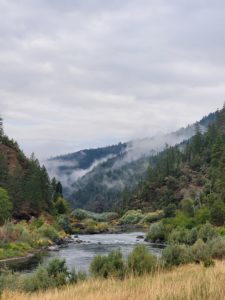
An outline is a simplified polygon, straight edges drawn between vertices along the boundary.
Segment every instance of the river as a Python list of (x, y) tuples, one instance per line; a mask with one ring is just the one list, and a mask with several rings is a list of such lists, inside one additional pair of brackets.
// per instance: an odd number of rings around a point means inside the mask
[(21, 264), (17, 264), (16, 268), (24, 273), (33, 272), (36, 268), (39, 263), (47, 264), (52, 258), (57, 257), (61, 258), (66, 260), (66, 263), (69, 269), (74, 269), (74, 267), (76, 271), (81, 271), (88, 272), (90, 264), (94, 256), (99, 255), (103, 255), (107, 254), (113, 250), (120, 249), (125, 258), (132, 250), (136, 244), (144, 244), (148, 247), (151, 252), (158, 256), (161, 254), (161, 248), (153, 244), (146, 243), (141, 236), (145, 236), (145, 232), (129, 232), (131, 233), (107, 234), (102, 234), (82, 235), (78, 236), (82, 243), (71, 243), (66, 248), (62, 248), (58, 251), (47, 252), (47, 254), (38, 259), (35, 258), (28, 262)]

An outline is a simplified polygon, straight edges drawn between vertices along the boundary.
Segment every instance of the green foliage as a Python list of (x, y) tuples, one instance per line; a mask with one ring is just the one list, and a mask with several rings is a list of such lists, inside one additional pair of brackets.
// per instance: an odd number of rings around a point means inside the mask
[(61, 215), (57, 218), (57, 222), (60, 228), (64, 231), (69, 234), (72, 234), (73, 232), (70, 220), (68, 216), (66, 215)]
[(143, 217), (140, 221), (139, 224), (141, 224), (145, 225), (150, 224), (154, 222), (156, 222), (160, 220), (164, 217), (164, 212), (161, 210), (156, 210), (158, 211), (148, 213), (143, 215)]
[(128, 257), (127, 267), (128, 269), (129, 274), (133, 274), (139, 276), (145, 273), (150, 273), (154, 271), (155, 271), (156, 267), (157, 261), (156, 257), (151, 253), (148, 250), (145, 245), (137, 245)]
[(173, 227), (181, 227), (190, 229), (194, 227), (195, 225), (195, 219), (190, 217), (186, 214), (180, 211), (179, 211), (175, 214), (177, 215), (173, 218), (170, 218), (164, 221), (165, 224), (169, 224)]
[(195, 263), (199, 263), (202, 262), (207, 264), (209, 262), (210, 258), (210, 251), (209, 246), (200, 239), (198, 239), (195, 243), (190, 249), (190, 251), (192, 259)]
[(169, 243), (172, 244), (186, 244), (191, 245), (195, 243), (197, 239), (198, 234), (198, 230), (195, 227), (190, 230), (187, 229), (182, 227), (178, 227), (174, 229), (173, 229), (171, 233), (169, 234), (168, 239)]
[(223, 201), (222, 200), (218, 200), (214, 202), (210, 211), (210, 219), (213, 225), (220, 226), (224, 225), (225, 219), (225, 205)]
[(203, 240), (205, 242), (209, 242), (209, 241), (214, 239), (218, 237), (218, 233), (215, 227), (209, 223), (207, 222), (206, 224), (202, 225), (198, 233), (198, 238)]
[(186, 214), (191, 217), (195, 216), (194, 215), (194, 201), (191, 199), (183, 199), (180, 203), (181, 210)]
[(114, 212), (113, 212), (96, 213), (82, 209), (76, 209), (72, 212), (72, 216), (81, 221), (81, 220), (88, 219), (92, 219), (96, 221), (100, 221), (105, 222), (110, 221), (117, 218), (118, 216), (118, 214)]
[(166, 240), (166, 232), (165, 227), (162, 222), (158, 223), (154, 223), (152, 224), (151, 225), (148, 232), (146, 236), (146, 240), (153, 242), (162, 242)]
[[(57, 187), (59, 183), (54, 185), (50, 180), (47, 171), (45, 167), (40, 165), (40, 164), (33, 154), (30, 159), (26, 158), (16, 142), (10, 139), (2, 133), (0, 136), (0, 141), (4, 147), (0, 154), (0, 187), (8, 191), (9, 197), (12, 202), (13, 206), (7, 204), (2, 206), (0, 201), (0, 207), (9, 210), (5, 214), (4, 220), (10, 217), (12, 212), (19, 219), (23, 218), (25, 215), (27, 220), (30, 215), (37, 215), (44, 211), (52, 213), (53, 205), (53, 201), (55, 198)], [(9, 159), (7, 153), (14, 156), (16, 160), (13, 164)], [(1, 209), (0, 214), (1, 216)]]
[(1, 225), (7, 220), (11, 217), (12, 211), (12, 204), (9, 198), (8, 192), (2, 188), (0, 186), (0, 225)]
[(176, 205), (172, 203), (169, 204), (169, 205), (164, 208), (164, 214), (166, 218), (175, 217), (176, 213)]
[(167, 267), (176, 266), (189, 263), (191, 260), (191, 258), (189, 250), (187, 246), (183, 245), (172, 245), (165, 248), (162, 253), (162, 259), (161, 257), (163, 264)]
[(39, 228), (38, 229), (37, 231), (39, 235), (43, 237), (48, 238), (53, 241), (55, 241), (59, 238), (59, 234), (56, 229), (52, 226), (46, 223), (44, 224)]
[(52, 278), (50, 278), (48, 273), (45, 267), (43, 266), (39, 266), (34, 274), (30, 276), (27, 276), (24, 280), (22, 287), (26, 292), (34, 292), (40, 290), (45, 290), (49, 288), (50, 287), (54, 286), (54, 282), (53, 282)]
[(65, 264), (65, 260), (61, 260), (57, 258), (56, 258), (49, 262), (49, 263), (46, 267), (44, 266), (39, 266), (34, 274), (26, 276), (22, 284), (22, 289), (26, 291), (27, 292), (34, 292), (40, 290), (45, 290), (51, 287), (58, 287), (70, 282), (70, 277), (71, 275), (67, 268)]
[(220, 237), (215, 239), (214, 239), (209, 242), (209, 247), (212, 258), (217, 259), (224, 259), (225, 257), (225, 239)]
[(205, 207), (204, 207), (200, 209), (196, 212), (195, 219), (197, 224), (203, 224), (207, 222), (208, 219), (209, 221), (210, 217), (210, 212), (209, 208)]
[(54, 207), (57, 214), (65, 214), (69, 212), (70, 210), (69, 205), (67, 201), (61, 197), (59, 197), (54, 204)]
[(106, 278), (110, 277), (123, 278), (125, 274), (125, 264), (123, 260), (122, 253), (118, 250), (112, 252), (106, 256), (96, 256), (93, 260), (90, 266), (90, 273), (94, 276), (99, 277)]
[(142, 210), (130, 210), (126, 212), (120, 220), (120, 223), (123, 224), (138, 224), (143, 218), (144, 217), (141, 211)]

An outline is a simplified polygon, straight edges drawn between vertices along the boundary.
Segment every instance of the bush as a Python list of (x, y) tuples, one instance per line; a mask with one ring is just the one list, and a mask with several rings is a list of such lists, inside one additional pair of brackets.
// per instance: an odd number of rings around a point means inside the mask
[(55, 241), (59, 238), (59, 234), (58, 233), (54, 227), (46, 223), (44, 224), (37, 230), (38, 234), (42, 237), (48, 238), (53, 241)]
[(66, 232), (66, 233), (71, 234), (73, 233), (72, 227), (69, 219), (68, 216), (62, 215), (63, 216), (59, 216), (57, 219), (58, 224), (60, 228)]
[(46, 267), (44, 266), (39, 266), (34, 274), (26, 276), (24, 280), (23, 279), (22, 288), (27, 292), (34, 292), (40, 290), (45, 290), (51, 287), (56, 287), (61, 286), (67, 283), (70, 283), (71, 274), (68, 270), (65, 263), (65, 260), (61, 260), (57, 258), (56, 258), (49, 262), (49, 263)]
[(218, 239), (211, 240), (209, 243), (209, 247), (212, 258), (217, 259), (224, 259), (225, 257), (225, 242), (224, 238), (216, 238)]
[(164, 216), (164, 212), (160, 210), (154, 212), (148, 213), (141, 219), (140, 224), (148, 224), (161, 220)]
[(72, 214), (75, 218), (81, 221), (82, 220), (83, 220), (88, 217), (88, 215), (86, 211), (81, 209), (77, 209), (73, 211)]
[(172, 245), (167, 247), (163, 250), (161, 259), (164, 266), (170, 267), (172, 266), (176, 266), (189, 263), (191, 260), (190, 254), (188, 248), (184, 245)]
[(13, 271), (6, 268), (2, 269), (1, 268), (0, 275), (0, 300), (1, 298), (1, 291), (5, 290), (3, 289), (14, 290), (18, 289), (21, 287), (20, 284), (20, 277), (18, 273), (14, 273)]
[(205, 224), (210, 217), (210, 212), (208, 208), (206, 207), (200, 209), (196, 212), (195, 219), (198, 225), (199, 224)]
[(175, 228), (169, 235), (168, 240), (170, 244), (182, 244), (187, 243), (187, 239), (188, 231), (187, 229), (178, 227), (179, 228)]
[(218, 233), (215, 227), (209, 223), (207, 222), (206, 224), (202, 225), (198, 233), (198, 239), (202, 239), (205, 242), (209, 242), (209, 241), (218, 237)]
[(137, 224), (142, 220), (144, 216), (141, 211), (142, 210), (130, 210), (128, 211), (124, 214), (120, 220), (120, 223), (123, 224)]
[(190, 249), (191, 257), (194, 262), (197, 263), (203, 262), (207, 263), (210, 259), (210, 253), (209, 248), (207, 244), (202, 241), (204, 240), (198, 239), (195, 243)]
[(139, 276), (145, 273), (149, 273), (154, 271), (156, 269), (157, 259), (153, 254), (149, 252), (145, 245), (137, 245), (128, 257), (128, 261), (127, 263), (128, 267), (128, 272)]
[(166, 240), (166, 234), (164, 224), (160, 222), (161, 223), (153, 223), (150, 227), (148, 232), (146, 238), (147, 241), (156, 242), (162, 242)]
[(54, 204), (54, 207), (57, 214), (64, 214), (68, 213), (70, 209), (69, 206), (68, 202), (64, 199), (61, 197), (59, 197)]
[(111, 221), (114, 219), (118, 218), (118, 214), (114, 212), (96, 213), (89, 211), (81, 209), (77, 209), (72, 212), (72, 216), (73, 216), (80, 221), (85, 219), (88, 218), (92, 219), (96, 221), (103, 221), (103, 222), (107, 221)]
[(172, 203), (168, 205), (164, 210), (164, 214), (166, 218), (175, 217), (176, 213), (176, 205)]
[(177, 227), (179, 228), (174, 229), (169, 235), (168, 240), (170, 244), (185, 244), (192, 245), (196, 242), (198, 233), (198, 231), (195, 227), (190, 230), (183, 228)]
[(95, 256), (90, 266), (90, 272), (93, 276), (105, 278), (112, 277), (120, 278), (121, 279), (124, 277), (125, 273), (125, 264), (123, 259), (122, 254), (119, 250), (112, 252), (106, 256)]
[(192, 199), (183, 199), (180, 203), (181, 210), (186, 214), (191, 217), (195, 216), (194, 215), (194, 203)]
[(39, 266), (34, 274), (26, 277), (23, 282), (22, 287), (23, 290), (27, 292), (34, 292), (40, 290), (45, 290), (52, 286), (54, 286), (54, 282), (53, 282), (52, 278), (50, 278), (46, 269), (44, 266)]

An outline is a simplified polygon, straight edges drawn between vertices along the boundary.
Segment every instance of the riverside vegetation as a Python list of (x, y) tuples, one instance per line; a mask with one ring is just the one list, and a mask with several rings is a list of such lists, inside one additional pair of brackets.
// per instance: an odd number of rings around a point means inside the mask
[[(105, 299), (113, 299), (118, 292), (118, 300), (129, 295), (131, 300), (144, 290), (143, 299), (152, 292), (152, 299), (224, 299), (225, 289), (217, 285), (225, 279), (225, 273), (223, 272), (225, 252), (225, 107), (221, 110), (216, 113), (216, 121), (211, 124), (204, 134), (197, 125), (195, 137), (174, 147), (168, 147), (163, 151), (150, 159), (148, 173), (146, 179), (133, 189), (125, 189), (120, 212), (98, 214), (78, 209), (72, 212), (63, 197), (61, 184), (54, 179), (50, 180), (46, 173), (33, 156), (29, 161), (21, 153), (13, 160), (20, 165), (21, 179), (17, 181), (15, 164), (11, 166), (7, 161), (4, 152), (1, 157), (0, 191), (1, 211), (0, 209), (1, 237), (0, 253), (1, 257), (22, 255), (34, 249), (53, 243), (67, 234), (75, 232), (87, 232), (94, 233), (107, 231), (114, 226), (121, 225), (144, 226), (147, 230), (146, 241), (166, 244), (160, 258), (156, 258), (142, 245), (136, 247), (126, 261), (118, 250), (106, 256), (96, 256), (90, 267), (91, 278), (86, 279), (86, 274), (78, 274), (67, 269), (64, 261), (55, 260), (45, 267), (40, 266), (33, 275), (24, 277), (2, 269), (0, 284), (4, 290), (3, 299), (26, 299), (24, 292), (32, 292), (65, 286), (62, 290), (47, 291), (45, 295), (51, 299), (59, 299), (60, 295), (70, 296), (78, 290), (77, 299), (86, 293), (86, 300), (98, 295), (92, 290), (98, 286), (103, 298), (105, 286)], [(17, 145), (2, 134), (2, 144), (16, 151)], [(168, 291), (169, 287), (174, 289), (171, 295)], [(162, 291), (162, 286), (166, 286), (167, 292)], [(127, 288), (132, 285), (130, 295)], [(36, 203), (33, 211), (32, 201)], [(17, 205), (17, 194), (20, 201)], [(197, 279), (193, 282), (194, 273)], [(153, 292), (154, 286), (159, 288)], [(18, 291), (12, 292), (12, 288)]]

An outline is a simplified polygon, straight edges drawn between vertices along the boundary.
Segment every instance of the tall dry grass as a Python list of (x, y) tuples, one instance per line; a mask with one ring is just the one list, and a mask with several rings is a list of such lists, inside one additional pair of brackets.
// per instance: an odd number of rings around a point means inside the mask
[(225, 261), (221, 262), (217, 262), (215, 267), (205, 268), (200, 265), (189, 265), (180, 267), (170, 271), (163, 271), (159, 272), (153, 276), (147, 276), (136, 278), (130, 278), (123, 281), (109, 280), (90, 280), (71, 286), (60, 289), (50, 290), (46, 292), (35, 294), (24, 294), (5, 291), (3, 295), (3, 300), (162, 300), (221, 300), (225, 299)]

